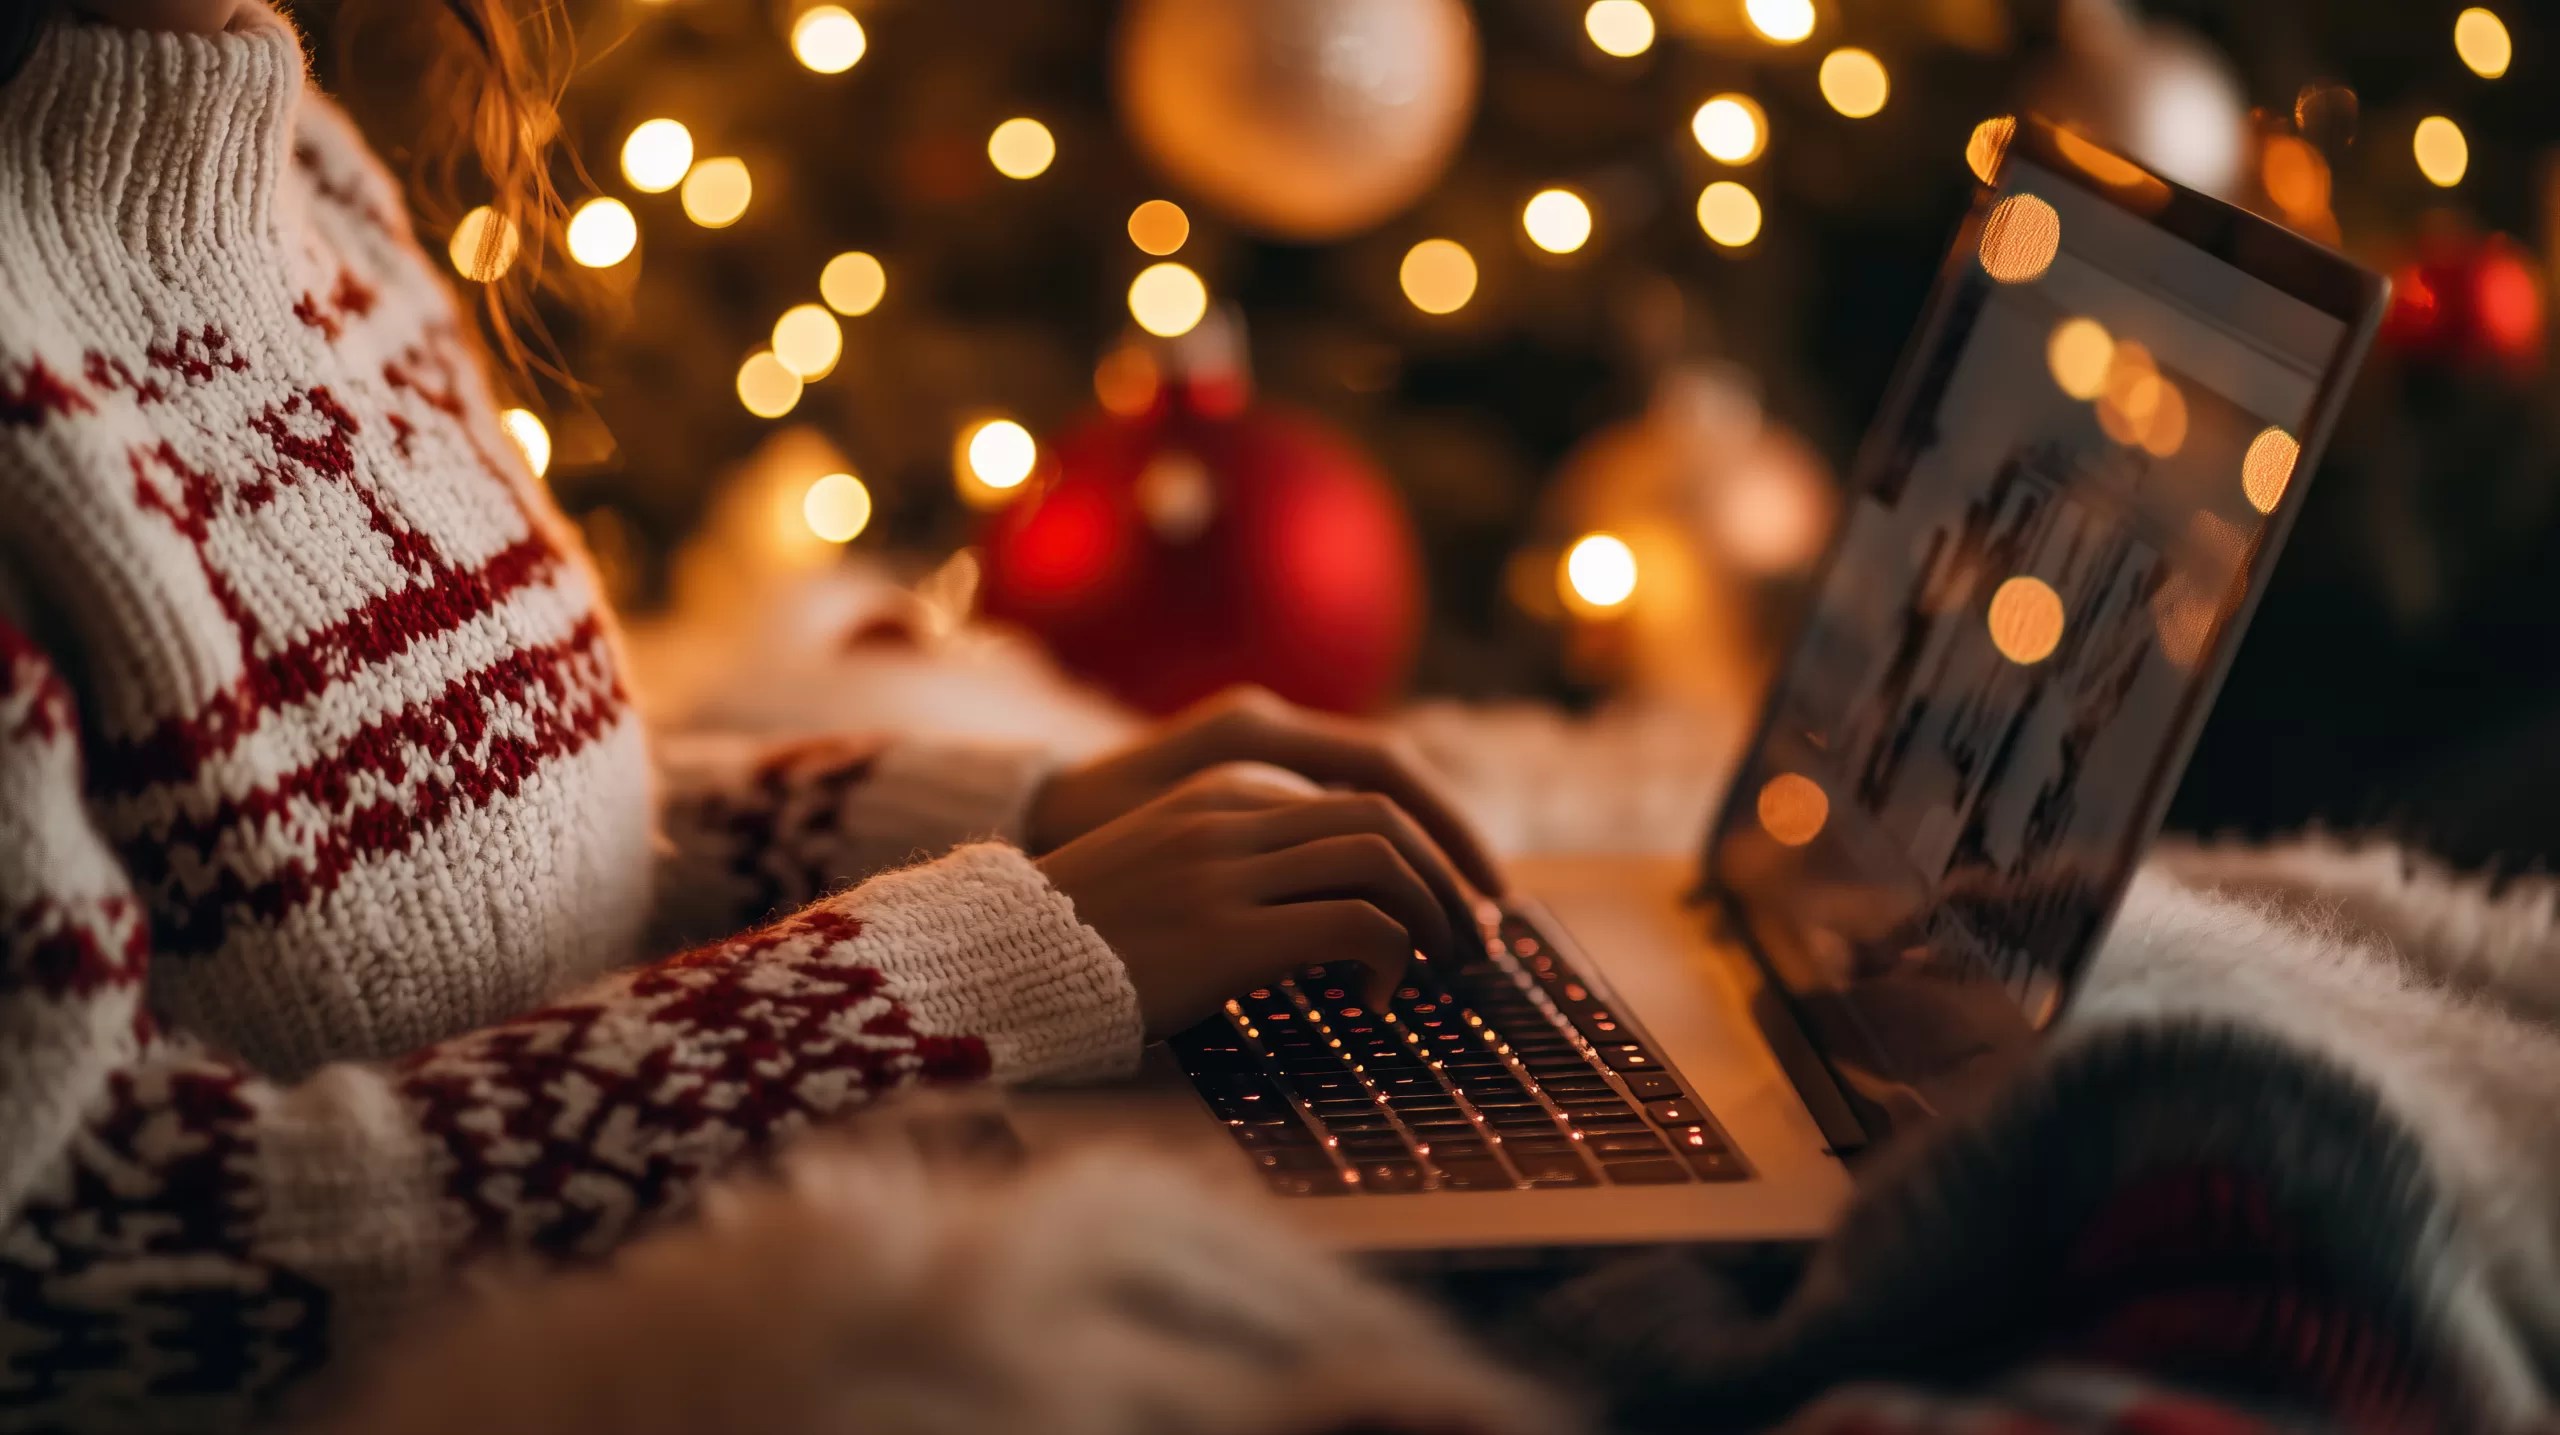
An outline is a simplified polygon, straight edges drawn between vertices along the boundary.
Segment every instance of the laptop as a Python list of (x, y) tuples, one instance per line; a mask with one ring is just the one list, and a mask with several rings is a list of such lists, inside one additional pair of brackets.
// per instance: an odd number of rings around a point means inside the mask
[(1386, 1253), (1684, 1242), (1747, 1244), (1813, 1241), (1842, 1209), (1859, 1154), (1976, 1096), (2022, 1056), (2064, 1008), (2162, 814), (2383, 310), (2388, 286), (2345, 258), (2250, 214), (2180, 187), (2068, 130), (2022, 121), (1956, 239), (1849, 483), (1846, 512), (1699, 863), (1618, 858), (1517, 861), (1509, 873), (1522, 898), (1482, 913), (1482, 946), (1457, 965), (1418, 960), (1389, 1010), (1369, 1010), (1351, 974), (1321, 967), (1228, 1001), (1222, 1014), (1154, 1050), (1132, 1084), (1026, 1096), (1015, 1122), (1032, 1149), (1099, 1140), (1177, 1150), (1344, 1250)]

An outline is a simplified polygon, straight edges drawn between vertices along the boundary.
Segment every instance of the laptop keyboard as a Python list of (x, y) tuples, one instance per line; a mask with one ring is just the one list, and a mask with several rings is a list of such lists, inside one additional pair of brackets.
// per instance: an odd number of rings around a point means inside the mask
[(1633, 1037), (1529, 921), (1507, 912), (1483, 956), (1451, 970), (1417, 958), (1388, 1012), (1367, 1009), (1357, 968), (1318, 969), (1228, 1002), (1223, 1014), (1174, 1037), (1170, 1046), (1202, 1097), (1279, 1194), (1304, 1197), (1746, 1180), (1748, 1171), (1712, 1117), (1647, 1044)]

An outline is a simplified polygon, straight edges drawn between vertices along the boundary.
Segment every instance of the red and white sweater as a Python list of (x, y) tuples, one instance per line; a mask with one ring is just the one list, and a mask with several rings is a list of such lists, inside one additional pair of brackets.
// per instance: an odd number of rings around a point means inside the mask
[(598, 1253), (743, 1154), (910, 1081), (1095, 1077), (1133, 1062), (1142, 1036), (1135, 995), (1118, 960), (1015, 847), (975, 839), (1013, 834), (1046, 766), (1036, 752), (823, 740), (777, 750), (651, 751), (618, 671), (613, 623), (562, 522), (501, 431), (450, 294), (412, 236), (395, 189), (342, 115), (309, 89), (292, 31), (269, 15), (243, 31), (202, 38), (59, 24), (0, 97), (0, 1420), (203, 1430), (233, 1424), (431, 1291), (458, 1258), (482, 1252)]

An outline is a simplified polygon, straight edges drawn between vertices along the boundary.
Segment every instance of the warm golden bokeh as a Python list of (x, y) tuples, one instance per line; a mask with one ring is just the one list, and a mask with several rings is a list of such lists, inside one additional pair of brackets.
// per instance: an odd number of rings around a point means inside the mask
[(1592, 533), (1573, 543), (1559, 567), (1560, 594), (1573, 610), (1592, 614), (1603, 613), (1625, 604), (1635, 593), (1639, 575), (1635, 554), (1624, 540), (1609, 533)]
[(2457, 53), (2467, 67), (2483, 78), (2496, 79), (2505, 75), (2513, 59), (2513, 42), (2507, 27), (2497, 15), (2487, 9), (2475, 7), (2463, 11), (2456, 19), (2454, 37)]
[(1772, 839), (1787, 847), (1801, 847), (1813, 841), (1828, 823), (1829, 797), (1818, 783), (1802, 774), (1787, 772), (1773, 776), (1760, 788), (1755, 805), (1759, 823)]
[(1979, 248), (1980, 259), (1986, 273), (1999, 282), (2015, 284), (2031, 282), (2047, 272), (2059, 252), (2060, 216), (2048, 202), (2031, 194), (2015, 194), (1997, 204), (1985, 222)]
[(1749, 188), (1735, 181), (1716, 181), (1702, 191), (1696, 208), (1700, 227), (1712, 241), (1727, 248), (1738, 248), (1751, 244), (1761, 232), (1763, 216), (1759, 201)]
[(2262, 178), (2269, 195), (2288, 218), (2299, 224), (2328, 214), (2331, 192), (2331, 174), (2328, 164), (2315, 147), (2297, 137), (2279, 134), (2266, 140), (2262, 164)]
[(1745, 164), (1757, 158), (1767, 146), (1767, 124), (1765, 114), (1757, 102), (1744, 95), (1728, 93), (1713, 97), (1700, 106), (1692, 117), (1691, 128), (1694, 139), (1708, 156), (1729, 165)]
[(841, 6), (823, 3), (802, 13), (792, 25), (792, 50), (803, 65), (819, 74), (840, 74), (855, 65), (867, 51), (867, 37), (857, 18)]
[(2097, 401), (2100, 426), (2113, 441), (2129, 447), (2139, 444), (2160, 403), (2160, 377), (2157, 364), (2147, 347), (2137, 341), (2125, 340), (2114, 345), (2102, 390)]
[(1097, 363), (1094, 376), (1096, 398), (1108, 412), (1124, 417), (1135, 417), (1144, 413), (1154, 404), (1161, 380), (1159, 367), (1153, 356), (1142, 346), (1132, 344), (1113, 350)]
[(1046, 126), (1032, 118), (1018, 117), (1003, 122), (991, 134), (987, 149), (990, 160), (998, 172), (1011, 179), (1026, 180), (1043, 174), (1054, 161), (1057, 151), (1055, 139)]
[(2462, 130), (2453, 120), (2442, 116), (2430, 116), (2418, 122), (2413, 137), (2413, 152), (2420, 171), (2430, 182), (2440, 187), (2451, 187), (2460, 183), (2467, 172), (2469, 161), (2468, 142)]
[(1523, 230), (1537, 247), (1550, 253), (1563, 254), (1579, 250), (1589, 239), (1593, 226), (1590, 208), (1580, 197), (1564, 189), (1546, 189), (1533, 196), (1523, 208)]
[(484, 205), (468, 211), (457, 225), (449, 241), (448, 252), (456, 271), (467, 279), (488, 284), (503, 276), (514, 262), (520, 244), (515, 223)]
[(607, 268), (626, 260), (636, 247), (638, 235), (636, 219), (629, 207), (616, 198), (600, 197), (585, 202), (572, 216), (563, 238), (571, 258), (584, 267)]
[(2115, 341), (2102, 324), (2088, 317), (2073, 317), (2056, 326), (2047, 344), (2048, 367), (2058, 386), (2072, 398), (2084, 401), (2096, 400), (2104, 390), (2114, 355)]
[(1744, 11), (1749, 24), (1764, 38), (1777, 44), (1793, 44), (1810, 37), (1817, 23), (1813, 0), (1745, 0)]
[(1470, 252), (1453, 240), (1435, 237), (1416, 244), (1408, 251), (1400, 266), (1399, 279), (1403, 293), (1414, 306), (1427, 314), (1440, 315), (1450, 314), (1465, 306), (1473, 296), (1478, 282), (1477, 266)]
[(2032, 575), (2018, 575), (2003, 582), (1994, 594), (1988, 607), (1986, 624), (1995, 647), (2007, 660), (2029, 666), (2050, 656), (2060, 644), (2066, 623), (2062, 599), (2048, 583)]
[(636, 189), (645, 193), (662, 193), (680, 183), (693, 162), (694, 144), (689, 130), (677, 120), (661, 118), (647, 121), (633, 128), (621, 151), (620, 161), (624, 177)]
[(744, 160), (734, 157), (716, 157), (698, 161), (686, 175), (680, 191), (681, 204), (691, 221), (706, 228), (724, 228), (737, 222), (745, 213), (752, 199), (752, 179)]
[(804, 520), (812, 533), (824, 541), (839, 544), (849, 542), (866, 528), (873, 512), (873, 502), (864, 484), (852, 474), (839, 472), (826, 475), (816, 480), (804, 495), (802, 507)]
[(1144, 202), (1133, 210), (1127, 223), (1127, 232), (1133, 244), (1143, 252), (1158, 257), (1171, 255), (1181, 248), (1189, 236), (1190, 222), (1186, 213), (1180, 206), (1170, 201), (1158, 199)]
[(527, 409), (516, 407), (503, 410), (499, 416), (501, 425), (520, 451), (533, 475), (539, 479), (546, 475), (552, 457), (552, 442), (546, 427), (538, 417)]
[(827, 307), (817, 304), (800, 304), (785, 312), (777, 321), (770, 336), (774, 354), (805, 381), (816, 381), (832, 371), (843, 351), (843, 330)]
[(1207, 313), (1208, 300), (1206, 286), (1196, 273), (1182, 264), (1167, 261), (1148, 266), (1132, 281), (1127, 297), (1132, 318), (1149, 333), (1162, 338), (1178, 337), (1196, 327)]
[(1857, 47), (1843, 47), (1826, 56), (1819, 70), (1818, 84), (1827, 102), (1844, 117), (1864, 119), (1875, 115), (1885, 107), (1891, 91), (1888, 75), (1880, 60), (1873, 53)]
[(1992, 182), (2015, 135), (2017, 122), (2013, 116), (2003, 115), (1984, 120), (1972, 132), (1966, 148), (1966, 163), (1980, 181), (1987, 184)]
[(1639, 0), (1594, 0), (1585, 11), (1584, 24), (1586, 33), (1594, 45), (1606, 54), (1623, 58), (1642, 54), (1653, 45), (1656, 34), (1656, 23), (1650, 10)]
[(787, 414), (798, 403), (804, 385), (801, 376), (769, 350), (760, 350), (743, 361), (736, 378), (736, 390), (742, 406), (757, 417), (771, 419)]
[(858, 316), (870, 313), (885, 297), (886, 279), (884, 268), (874, 256), (860, 251), (848, 251), (832, 258), (822, 271), (819, 282), (821, 298), (836, 312), (849, 316)]
[(2249, 503), (2261, 513), (2272, 514), (2281, 501), (2300, 456), (2299, 442), (2281, 427), (2270, 426), (2254, 439), (2245, 453), (2242, 468), (2243, 492)]

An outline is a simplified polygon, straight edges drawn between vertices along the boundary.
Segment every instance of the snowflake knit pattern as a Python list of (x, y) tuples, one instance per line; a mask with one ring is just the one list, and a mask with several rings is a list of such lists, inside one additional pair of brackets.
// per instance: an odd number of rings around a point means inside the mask
[(229, 1429), (370, 1337), (483, 1251), (578, 1257), (608, 1250), (741, 1156), (907, 1082), (1093, 1078), (1135, 1062), (1141, 1021), (1124, 969), (1018, 849), (992, 840), (1015, 833), (1047, 762), (1031, 750), (835, 740), (650, 749), (620, 675), (613, 624), (559, 516), (502, 433), (450, 292), (412, 237), (396, 190), (342, 115), (309, 88), (294, 32), (263, 11), (234, 33), (196, 38), (60, 22), (0, 95), (0, 1212), (0, 1426)]

